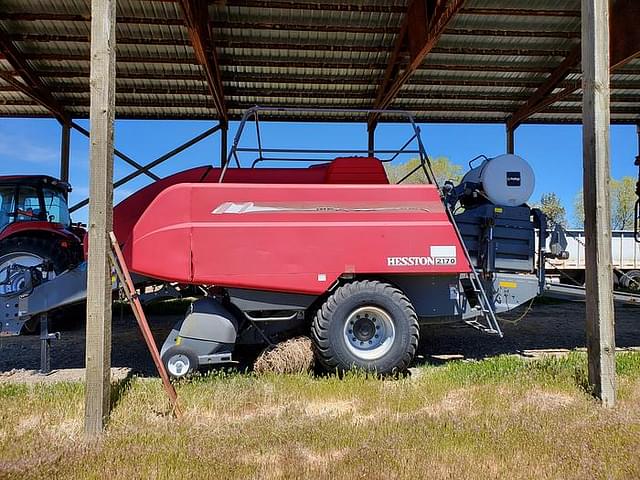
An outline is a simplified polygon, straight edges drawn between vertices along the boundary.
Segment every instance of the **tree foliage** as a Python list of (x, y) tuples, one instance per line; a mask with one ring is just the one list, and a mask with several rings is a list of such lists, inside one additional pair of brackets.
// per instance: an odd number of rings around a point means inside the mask
[(555, 193), (551, 192), (542, 194), (540, 201), (536, 206), (546, 215), (549, 228), (553, 228), (557, 225), (565, 227), (567, 226), (566, 210), (562, 204), (560, 199)]
[[(385, 163), (385, 169), (390, 183), (397, 183), (412, 171), (418, 169), (406, 179), (401, 183), (410, 184), (426, 184), (428, 181), (424, 171), (420, 166), (420, 161), (417, 157), (404, 163), (396, 164)], [(442, 156), (431, 160), (432, 169), (439, 185), (443, 185), (445, 181), (450, 180), (457, 184), (461, 180), (463, 171), (462, 166), (451, 162), (449, 158)]]
[[(612, 229), (617, 230), (627, 230), (633, 228), (634, 212), (634, 207), (636, 199), (635, 188), (635, 179), (630, 176), (626, 176), (619, 180), (612, 179), (610, 183), (611, 215), (611, 221)], [(577, 227), (584, 227), (584, 216), (583, 191), (580, 189), (574, 200), (574, 215)]]

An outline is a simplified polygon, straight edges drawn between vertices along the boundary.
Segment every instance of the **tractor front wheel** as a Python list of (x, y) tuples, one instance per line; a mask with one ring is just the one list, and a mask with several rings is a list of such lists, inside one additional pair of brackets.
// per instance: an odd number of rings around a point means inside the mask
[(408, 298), (397, 288), (387, 283), (366, 280), (353, 282), (339, 287), (326, 301), (318, 311), (312, 324), (312, 335), (318, 360), (327, 370), (342, 372), (355, 368), (383, 375), (402, 372), (407, 369), (416, 352), (419, 336), (419, 329), (416, 314)]
[(50, 239), (18, 236), (9, 238), (0, 242), (0, 281), (7, 281), (0, 288), (0, 293), (9, 294), (21, 290), (22, 275), (16, 270), (10, 272), (10, 267), (14, 265), (25, 267), (39, 267), (46, 262), (50, 264), (53, 271), (56, 275), (62, 272), (71, 266), (72, 260), (68, 252), (60, 247), (60, 241)]

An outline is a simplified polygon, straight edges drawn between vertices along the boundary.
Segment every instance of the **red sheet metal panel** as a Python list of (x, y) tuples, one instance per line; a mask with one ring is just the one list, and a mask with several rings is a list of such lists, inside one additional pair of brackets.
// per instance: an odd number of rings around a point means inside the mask
[(388, 273), (450, 274), (470, 271), (460, 243), (442, 205), (437, 189), (431, 185), (327, 185), (182, 183), (164, 190), (154, 199), (136, 223), (125, 251), (131, 269), (138, 273), (170, 281), (317, 294), (324, 292), (343, 273), (369, 274)]

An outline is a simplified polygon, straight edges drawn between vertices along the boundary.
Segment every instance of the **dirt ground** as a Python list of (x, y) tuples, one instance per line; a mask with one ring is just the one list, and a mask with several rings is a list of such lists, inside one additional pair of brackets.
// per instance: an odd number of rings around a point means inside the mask
[[(454, 325), (425, 327), (421, 334), (421, 344), (417, 361), (439, 363), (445, 358), (459, 358), (478, 359), (501, 354), (515, 354), (530, 355), (530, 350), (569, 350), (585, 347), (585, 323), (584, 304), (567, 302), (557, 303), (542, 302), (534, 305), (528, 315), (516, 325), (503, 324), (504, 338), (485, 335), (469, 327)], [(113, 326), (112, 367), (130, 367), (134, 373), (142, 375), (154, 375), (154, 366), (133, 317), (128, 315), (121, 316), (114, 311)], [(40, 344), (38, 335), (26, 335), (17, 337), (0, 337), (0, 372), (7, 372), (13, 369), (38, 369), (40, 364)], [(61, 338), (52, 342), (51, 355), (51, 365), (54, 369), (83, 367), (85, 341), (84, 328), (80, 325), (72, 329), (61, 331)], [(640, 306), (617, 306), (616, 311), (616, 347), (629, 348), (640, 347)], [(160, 347), (173, 324), (181, 317), (175, 315), (150, 315), (149, 321), (157, 343)], [(508, 317), (517, 318), (517, 313), (510, 313)]]

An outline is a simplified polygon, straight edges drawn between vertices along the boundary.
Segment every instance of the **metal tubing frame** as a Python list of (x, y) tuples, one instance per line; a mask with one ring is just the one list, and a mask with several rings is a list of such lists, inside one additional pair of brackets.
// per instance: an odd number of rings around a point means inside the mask
[[(198, 143), (202, 140), (210, 136), (223, 128), (222, 124), (221, 123), (209, 129), (184, 143), (147, 164), (143, 166), (141, 165), (139, 169), (122, 178), (114, 183), (114, 189), (119, 187), (125, 184), (144, 173), (166, 161), (190, 147)], [(89, 197), (68, 208), (71, 213), (89, 204)], [(159, 180), (161, 178), (155, 177)]]
[[(120, 158), (131, 166), (137, 169), (141, 169), (144, 167), (139, 164), (125, 154), (114, 148), (114, 155)], [(85, 137), (90, 138), (90, 132), (74, 122), (70, 122), (70, 126), (85, 136)], [(144, 173), (149, 177), (155, 181), (159, 180), (160, 178), (151, 172), (145, 171)]]
[(60, 162), (60, 180), (64, 182), (69, 182), (70, 152), (70, 140), (71, 128), (69, 124), (63, 123), (61, 126), (61, 139)]
[[(234, 137), (233, 143), (219, 179), (219, 184), (223, 181), (230, 163), (233, 157), (238, 168), (242, 168), (237, 153), (242, 152), (256, 152), (260, 155), (252, 164), (252, 168), (262, 161), (319, 162), (326, 162), (327, 159), (302, 158), (298, 159), (286, 158), (263, 158), (263, 152), (280, 153), (392, 153), (396, 154), (389, 159), (381, 160), (385, 162), (389, 162), (396, 158), (401, 153), (418, 153), (421, 165), (430, 183), (438, 186), (431, 166), (431, 162), (422, 142), (420, 134), (420, 129), (410, 112), (399, 110), (364, 109), (307, 108), (273, 107), (265, 107), (255, 106), (247, 110), (244, 114)], [(366, 114), (368, 119), (370, 114), (387, 115), (397, 115), (406, 117), (415, 133), (406, 144), (399, 150), (371, 150), (367, 149), (357, 150), (304, 149), (263, 149), (259, 128), (258, 111), (297, 113), (303, 112), (324, 113), (357, 113)], [(255, 120), (258, 142), (258, 148), (250, 148), (238, 147), (247, 122), (253, 115)], [(406, 150), (406, 147), (415, 139), (418, 146), (417, 150)]]

